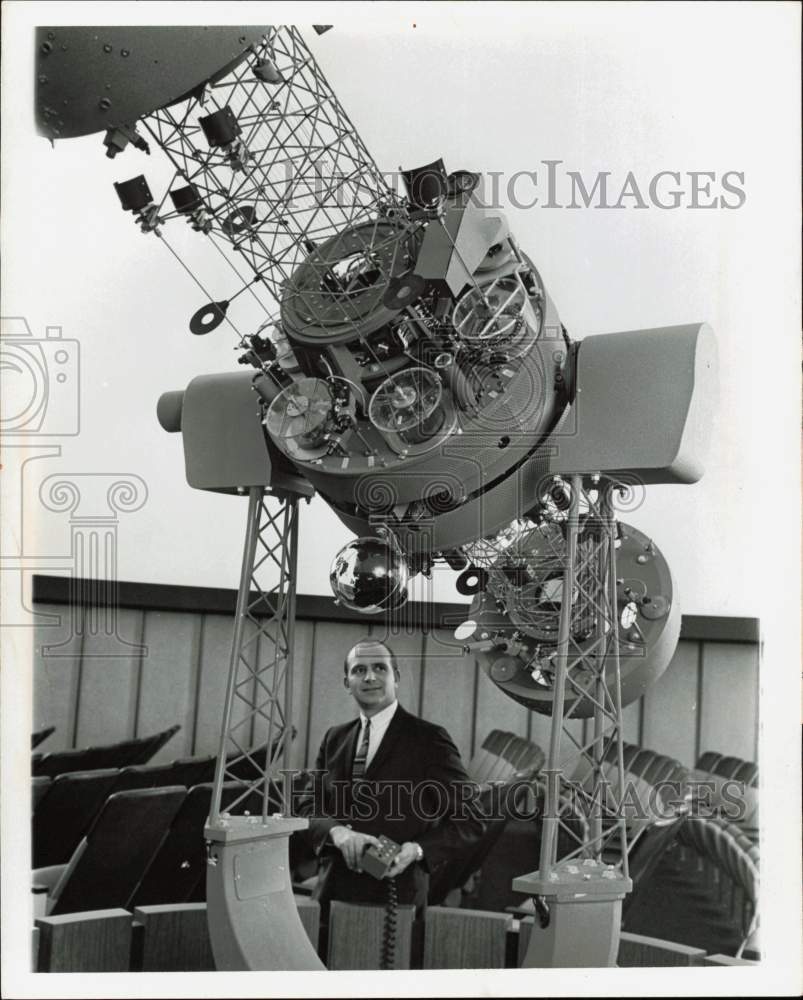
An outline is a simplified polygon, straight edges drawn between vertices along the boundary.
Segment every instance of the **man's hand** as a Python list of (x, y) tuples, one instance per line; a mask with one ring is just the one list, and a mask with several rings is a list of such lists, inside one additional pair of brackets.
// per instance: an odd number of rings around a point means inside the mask
[(340, 850), (347, 866), (351, 870), (361, 872), (361, 857), (367, 846), (379, 844), (378, 838), (372, 835), (355, 831), (343, 826), (333, 826), (330, 831), (330, 837), (335, 846)]
[(384, 876), (386, 878), (395, 878), (407, 869), (409, 865), (421, 858), (421, 850), (419, 846), (412, 842), (405, 842), (401, 847), (393, 862)]

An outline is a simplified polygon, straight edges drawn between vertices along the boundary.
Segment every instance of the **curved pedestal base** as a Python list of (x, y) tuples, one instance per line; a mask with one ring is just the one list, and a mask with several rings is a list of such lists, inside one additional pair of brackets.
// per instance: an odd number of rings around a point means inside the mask
[(591, 861), (588, 868), (580, 864), (558, 864), (551, 880), (541, 879), (539, 871), (513, 879), (513, 890), (543, 897), (550, 911), (547, 927), (540, 926), (536, 917), (522, 968), (602, 968), (615, 966), (619, 945), (622, 899), (632, 888), (632, 881), (618, 873), (610, 877), (601, 877), (599, 872), (604, 866)]
[(207, 905), (209, 932), (217, 971), (312, 971), (325, 969), (310, 941), (301, 922), (293, 896), (288, 861), (288, 837), (293, 831), (306, 828), (306, 819), (269, 818), (263, 825), (260, 817), (231, 817), (206, 827), (205, 836), (211, 843), (207, 874)]

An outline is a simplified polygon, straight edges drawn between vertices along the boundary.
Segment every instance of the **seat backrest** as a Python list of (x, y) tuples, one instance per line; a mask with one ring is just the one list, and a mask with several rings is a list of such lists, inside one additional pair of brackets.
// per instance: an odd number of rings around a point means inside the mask
[(140, 881), (148, 864), (165, 836), (187, 792), (183, 787), (171, 786), (163, 788), (141, 789), (119, 792), (109, 796), (85, 837), (86, 846), (68, 878), (61, 887), (50, 911), (52, 915), (82, 911), (123, 907)]
[(140, 765), (145, 764), (155, 756), (155, 755), (181, 728), (181, 724), (174, 724), (166, 729), (142, 740), (142, 744), (138, 751), (133, 755), (131, 760), (126, 763), (133, 765)]
[(717, 775), (723, 778), (739, 780), (752, 787), (758, 788), (758, 765), (754, 762), (733, 756), (726, 756), (716, 751), (707, 751), (700, 756), (696, 764), (696, 769), (702, 771)]
[(137, 764), (144, 764), (180, 729), (180, 725), (175, 725), (164, 731), (150, 736), (121, 741), (106, 745), (46, 754), (39, 759), (33, 761), (33, 774), (55, 776), (62, 773), (124, 767)]
[(55, 731), (56, 727), (51, 725), (40, 730), (32, 734), (31, 749), (35, 748), (51, 735)]
[(486, 785), (491, 782), (508, 782), (514, 780), (531, 780), (542, 770), (545, 760), (545, 755), (542, 749), (535, 743), (508, 731), (494, 729), (488, 735), (469, 763), (467, 769), (470, 778), (481, 785)]
[(126, 905), (129, 911), (138, 906), (157, 904), (182, 903), (189, 899), (198, 880), (205, 877), (206, 855), (204, 836), (204, 826), (210, 811), (212, 784), (202, 784), (191, 788), (174, 817), (167, 835), (151, 859), (143, 876)]
[(113, 769), (95, 771), (69, 773), (56, 776), (34, 811), (32, 830), (32, 865), (36, 868), (67, 863), (73, 852), (101, 809), (119, 773)]
[(49, 776), (40, 776), (32, 778), (32, 783), (31, 787), (32, 795), (32, 809), (35, 810), (38, 804), (48, 790), (52, 780)]
[(137, 788), (162, 787), (169, 785), (183, 785), (187, 788), (212, 781), (214, 774), (216, 758), (212, 755), (204, 757), (186, 758), (159, 765), (134, 765), (121, 770), (113, 792)]
[(717, 816), (745, 827), (753, 827), (758, 825), (759, 796), (757, 787), (749, 780), (754, 776), (753, 767), (749, 762), (742, 762), (747, 767), (728, 765), (721, 769), (734, 776), (725, 776), (719, 771), (705, 771), (698, 769), (693, 774), (692, 793), (696, 814), (711, 817)]
[(681, 828), (680, 840), (692, 848), (701, 856), (717, 866), (743, 888), (752, 902), (757, 901), (760, 857), (758, 846), (742, 833), (739, 827), (720, 817), (707, 817), (691, 816)]

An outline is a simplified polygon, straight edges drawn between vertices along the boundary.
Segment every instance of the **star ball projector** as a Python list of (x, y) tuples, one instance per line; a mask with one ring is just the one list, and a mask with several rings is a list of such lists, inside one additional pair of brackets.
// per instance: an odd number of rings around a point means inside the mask
[[(625, 510), (646, 484), (695, 482), (701, 475), (710, 408), (714, 398), (715, 347), (712, 332), (702, 324), (569, 339), (537, 268), (518, 246), (501, 211), (481, 208), (471, 199), (479, 178), (462, 170), (450, 175), (439, 161), (405, 175), (408, 191), (406, 213), (343, 231), (316, 248), (294, 272), (283, 291), (277, 341), (286, 385), (264, 375), (254, 381), (265, 406), (264, 428), (275, 451), (318, 492), (355, 536), (333, 559), (329, 580), (338, 603), (365, 614), (393, 614), (405, 604), (409, 579), (443, 561), (458, 573), (457, 590), (474, 599), (466, 623), (458, 632), (500, 690), (533, 710), (551, 713), (572, 475), (580, 473), (589, 487), (614, 484)], [(640, 696), (670, 662), (679, 633), (680, 613), (670, 570), (653, 541), (622, 521), (617, 524), (618, 605), (623, 705)], [(581, 655), (593, 655), (600, 613), (593, 599), (595, 519), (585, 505), (578, 551), (590, 561), (572, 597), (572, 641)], [(593, 699), (569, 694), (566, 701), (577, 718), (593, 715)]]
[[(406, 602), (410, 579), (442, 562), (458, 573), (457, 588), (473, 605), (458, 634), (502, 691), (533, 709), (550, 712), (559, 625), (565, 602), (570, 602), (570, 637), (579, 658), (594, 656), (612, 616), (597, 600), (604, 572), (597, 552), (614, 495), (622, 513), (645, 485), (692, 483), (701, 477), (716, 390), (714, 337), (707, 324), (692, 324), (571, 339), (542, 279), (498, 208), (483, 206), (476, 172), (446, 169), (441, 159), (403, 173), (403, 192), (390, 188), (322, 74), (297, 27), (285, 26), (191, 28), (41, 28), (37, 34), (37, 115), (40, 131), (52, 140), (103, 130), (107, 157), (157, 144), (175, 169), (169, 192), (155, 199), (143, 174), (114, 184), (121, 204), (144, 231), (166, 241), (166, 224), (183, 221), (227, 259), (243, 283), (233, 294), (203, 303), (188, 323), (192, 334), (204, 335), (226, 322), (238, 331), (245, 370), (196, 378), (182, 391), (163, 394), (157, 410), (163, 428), (182, 433), (187, 480), (195, 488), (232, 493), (263, 487), (276, 493), (319, 494), (356, 537), (332, 559), (330, 582), (339, 604), (367, 615), (395, 615)], [(654, 541), (618, 520), (614, 609), (621, 651), (623, 704), (632, 699), (670, 662), (681, 614), (669, 569)], [(233, 318), (242, 302), (265, 290), (273, 300), (254, 333), (241, 334)], [(568, 692), (577, 716), (593, 713), (592, 699)], [(563, 594), (567, 562), (578, 563), (571, 594)]]

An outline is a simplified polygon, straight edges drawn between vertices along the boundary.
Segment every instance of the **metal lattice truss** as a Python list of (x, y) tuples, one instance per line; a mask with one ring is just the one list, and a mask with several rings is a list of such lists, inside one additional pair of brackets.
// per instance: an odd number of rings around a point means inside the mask
[[(577, 846), (561, 856), (564, 862), (576, 857), (616, 862), (628, 876), (628, 851), (635, 839), (628, 843), (625, 809), (626, 798), (620, 682), (619, 615), (616, 585), (616, 526), (612, 511), (610, 484), (596, 482), (586, 485), (579, 475), (571, 478), (571, 505), (566, 516), (566, 543), (555, 547), (554, 557), (564, 565), (563, 595), (573, 595), (571, 600), (562, 600), (554, 683), (555, 695), (547, 770), (544, 824), (540, 863), (541, 877), (548, 877), (557, 860), (559, 830)], [(576, 711), (582, 702), (593, 704), (593, 718), (588, 740), (576, 738)], [(582, 605), (584, 622), (580, 624), (572, 611), (573, 605)], [(584, 772), (581, 781), (566, 776)], [(589, 638), (583, 623), (594, 631)], [(589, 519), (593, 519), (593, 530), (588, 529)]]
[(277, 812), (286, 813), (285, 804), (289, 802), (290, 788), (280, 786), (280, 771), (285, 771), (284, 782), (289, 781), (289, 752), (294, 733), (290, 721), (292, 701), (292, 659), (295, 612), (295, 572), (298, 524), (297, 498), (293, 497), (269, 504), (263, 488), (253, 487), (250, 492), (247, 530), (232, 646), (210, 822), (216, 822), (221, 814), (243, 812), (266, 817)]
[[(346, 114), (296, 27), (271, 27), (256, 50), (227, 75), (180, 102), (149, 115), (142, 122), (175, 166), (175, 178), (195, 186), (204, 205), (195, 222), (240, 274), (236, 261), (246, 264), (251, 273), (235, 294), (262, 283), (278, 303), (292, 272), (320, 246), (338, 234), (365, 224), (351, 249), (353, 275), (331, 273), (331, 253), (310, 262), (319, 271), (319, 289), (343, 292), (354, 275), (374, 266), (383, 270), (387, 261), (386, 247), (394, 252), (409, 225), (399, 214), (398, 201)], [(198, 120), (229, 108), (240, 130), (235, 141), (212, 147)], [(167, 191), (159, 207), (160, 223), (180, 214), (164, 212)], [(342, 320), (350, 319), (347, 294)]]

